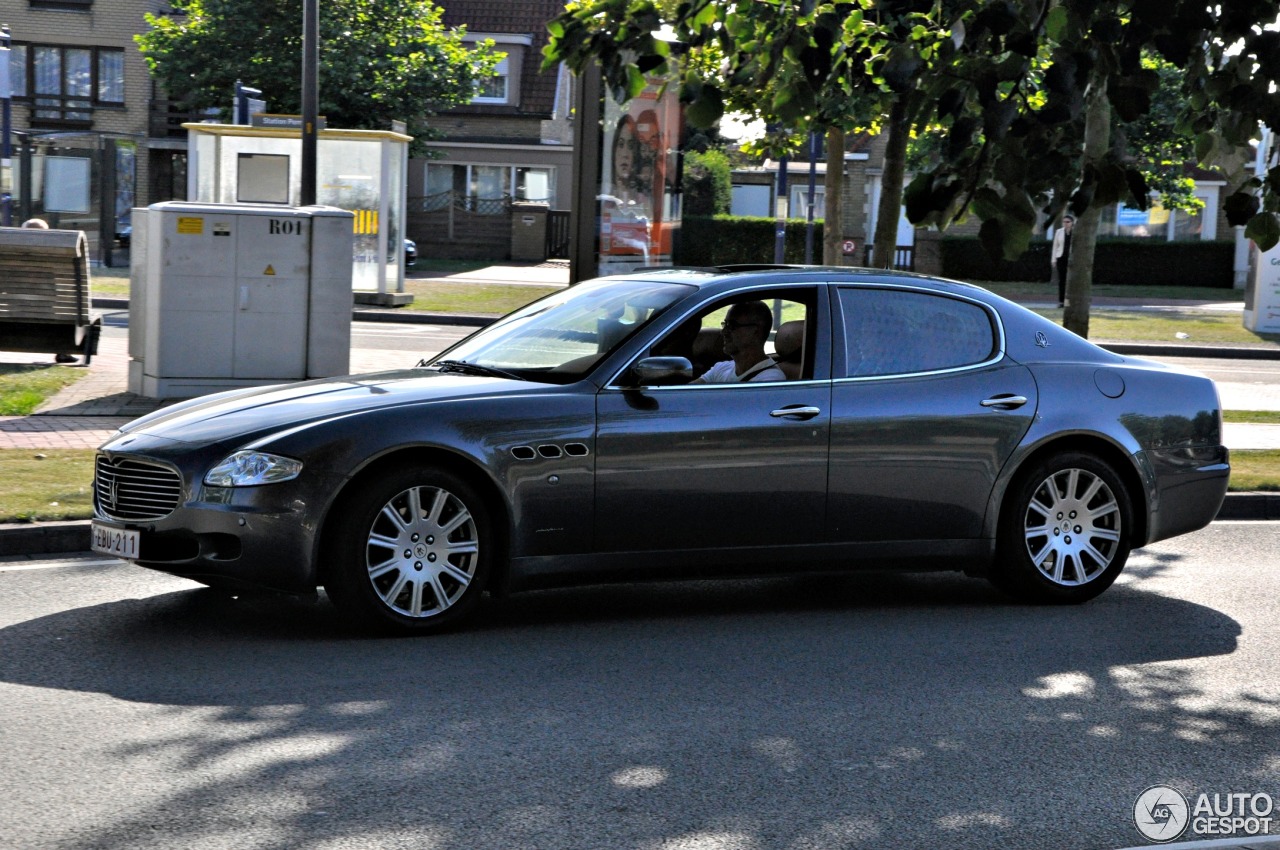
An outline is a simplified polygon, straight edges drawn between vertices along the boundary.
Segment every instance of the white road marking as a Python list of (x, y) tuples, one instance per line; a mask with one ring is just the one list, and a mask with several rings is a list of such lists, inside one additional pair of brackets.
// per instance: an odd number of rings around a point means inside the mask
[(4, 562), (0, 560), (0, 573), (73, 567), (97, 567), (116, 566), (125, 563), (119, 559), (111, 558), (104, 559), (90, 558), (82, 558), (78, 559), (69, 559), (38, 561)]

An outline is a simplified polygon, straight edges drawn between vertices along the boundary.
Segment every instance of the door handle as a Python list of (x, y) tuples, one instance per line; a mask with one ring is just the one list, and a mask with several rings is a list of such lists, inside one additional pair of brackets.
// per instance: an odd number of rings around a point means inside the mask
[(773, 417), (778, 418), (787, 418), (801, 420), (807, 420), (812, 418), (821, 414), (820, 408), (813, 406), (796, 405), (774, 410), (769, 414)]
[(1025, 396), (1009, 394), (1000, 394), (986, 399), (980, 402), (981, 406), (1003, 410), (1013, 410), (1026, 404), (1028, 400)]

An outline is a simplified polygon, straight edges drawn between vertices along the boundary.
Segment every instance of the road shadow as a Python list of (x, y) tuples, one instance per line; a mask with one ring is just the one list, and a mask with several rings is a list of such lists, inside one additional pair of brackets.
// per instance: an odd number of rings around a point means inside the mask
[[(1241, 627), (1210, 607), (1145, 591), (1139, 579), (1081, 607), (1059, 608), (1015, 605), (984, 583), (949, 574), (849, 576), (612, 586), (546, 591), (486, 602), (471, 629), (427, 639), (373, 639), (352, 634), (329, 605), (181, 590), (80, 608), (0, 629), (0, 682), (106, 696), (157, 711), (175, 725), (124, 730), (107, 751), (124, 764), (161, 765), (176, 789), (102, 827), (91, 842), (49, 846), (111, 848), (194, 846), (220, 838), (220, 822), (237, 816), (249, 794), (279, 847), (555, 848), (560, 847), (971, 847), (1098, 847), (1098, 831), (1080, 828), (1090, 818), (1133, 844), (1132, 804), (1144, 787), (1198, 770), (1206, 781), (1241, 767), (1211, 761), (1224, 741), (1241, 753), (1275, 751), (1271, 700), (1216, 700), (1197, 683), (1196, 667), (1237, 650)], [(1135, 777), (1126, 765), (1147, 764), (1158, 746), (1169, 775)], [(163, 813), (181, 808), (205, 813), (171, 822)], [(276, 798), (304, 799), (305, 805), (271, 808)]]

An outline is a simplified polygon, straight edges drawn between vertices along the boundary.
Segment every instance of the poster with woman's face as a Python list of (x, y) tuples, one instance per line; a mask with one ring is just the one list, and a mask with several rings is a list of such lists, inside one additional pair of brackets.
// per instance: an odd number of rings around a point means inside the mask
[(598, 196), (600, 228), (599, 273), (604, 274), (617, 273), (641, 266), (671, 265), (672, 229), (678, 225), (675, 185), (681, 118), (678, 100), (673, 91), (661, 92), (659, 86), (652, 86), (628, 104), (619, 105), (606, 95), (601, 190)]

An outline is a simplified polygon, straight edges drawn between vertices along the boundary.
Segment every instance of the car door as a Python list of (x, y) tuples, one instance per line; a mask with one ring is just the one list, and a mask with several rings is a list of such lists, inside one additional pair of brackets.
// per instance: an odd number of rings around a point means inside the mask
[(833, 345), (832, 440), (827, 530), (831, 542), (974, 539), (981, 535), (989, 497), (999, 472), (1031, 424), (1037, 405), (1036, 385), (1028, 369), (1004, 357), (999, 320), (993, 310), (975, 300), (909, 287), (854, 285), (834, 288), (832, 309), (840, 342)]
[(596, 552), (683, 550), (820, 542), (823, 532), (830, 425), (830, 355), (826, 297), (817, 286), (783, 293), (751, 293), (763, 301), (808, 302), (807, 366), (799, 381), (642, 387), (625, 390), (618, 381), (602, 390), (597, 397), (596, 480)]

